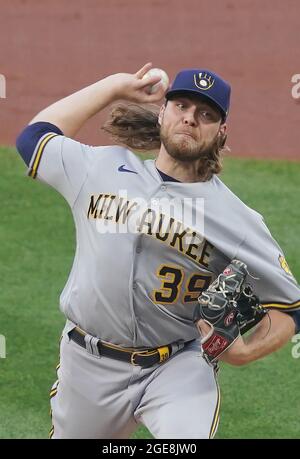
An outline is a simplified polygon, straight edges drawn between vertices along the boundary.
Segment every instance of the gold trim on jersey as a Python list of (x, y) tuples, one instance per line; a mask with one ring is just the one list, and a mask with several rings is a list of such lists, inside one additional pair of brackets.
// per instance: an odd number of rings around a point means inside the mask
[[(50, 400), (55, 396), (57, 395), (59, 383), (59, 380), (57, 380), (52, 387), (50, 391), (49, 398)], [(51, 439), (54, 433), (54, 428), (52, 414), (52, 410), (50, 406), (50, 412), (51, 424), (52, 424), (51, 428), (49, 432), (49, 439)], [(58, 364), (56, 368), (58, 369), (60, 366), (60, 364)]]
[(52, 409), (50, 409), (50, 413), (51, 423), (51, 425), (52, 423), (51, 428), (49, 432), (49, 439), (51, 439), (54, 433), (54, 428), (52, 414)]
[(212, 439), (216, 433), (219, 422), (220, 414), (221, 395), (219, 386), (216, 375), (215, 373), (215, 379), (217, 390), (217, 403), (213, 418), (213, 419), (209, 435), (209, 438)]
[[(49, 397), (50, 401), (53, 397), (57, 395), (59, 383), (59, 379), (58, 379), (57, 379), (51, 388), (49, 395)], [(51, 424), (52, 424), (51, 428), (49, 432), (49, 439), (51, 439), (54, 433), (54, 428), (52, 416), (52, 412), (51, 403), (50, 404), (50, 412)], [(56, 370), (57, 378), (58, 378), (58, 371), (60, 368), (60, 354), (59, 357), (59, 362), (56, 366)], [(62, 334), (59, 340), (59, 344), (60, 346), (63, 336), (63, 335)]]
[(275, 309), (293, 310), (296, 310), (300, 308), (300, 300), (298, 301), (293, 303), (287, 304), (289, 303), (262, 303), (262, 306), (266, 308)]
[(60, 134), (53, 133), (49, 133), (44, 137), (39, 145), (30, 169), (28, 173), (28, 175), (32, 177), (32, 178), (36, 178), (37, 172), (40, 162), (43, 152), (46, 146), (50, 139), (59, 135)]
[(49, 433), (49, 439), (52, 439), (52, 437), (54, 433), (54, 427), (52, 427)]
[(58, 381), (57, 384), (55, 388), (51, 390), (49, 395), (51, 400), (51, 398), (52, 398), (57, 394), (58, 390)]

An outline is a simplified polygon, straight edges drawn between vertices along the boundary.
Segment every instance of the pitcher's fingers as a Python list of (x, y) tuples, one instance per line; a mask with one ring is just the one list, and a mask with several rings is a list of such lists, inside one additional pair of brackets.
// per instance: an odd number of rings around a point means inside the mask
[(148, 86), (152, 86), (161, 81), (161, 77), (159, 75), (147, 77), (138, 81), (137, 87), (141, 89), (144, 87)]
[(211, 326), (205, 321), (201, 319), (200, 319), (197, 324), (197, 325), (200, 330), (202, 334), (206, 335), (207, 334), (211, 331)]
[(136, 72), (135, 76), (139, 79), (140, 79), (149, 71), (152, 66), (152, 64), (153, 63), (149, 62), (148, 63), (144, 65), (141, 69)]

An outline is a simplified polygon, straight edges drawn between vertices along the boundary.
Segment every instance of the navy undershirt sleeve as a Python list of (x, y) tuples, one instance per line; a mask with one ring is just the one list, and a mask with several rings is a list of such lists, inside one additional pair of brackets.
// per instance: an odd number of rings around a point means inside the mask
[(19, 153), (28, 167), (36, 146), (40, 139), (46, 134), (50, 132), (56, 133), (59, 135), (64, 135), (62, 131), (56, 126), (48, 122), (37, 122), (27, 126), (22, 132), (21, 132), (16, 141), (16, 146)]

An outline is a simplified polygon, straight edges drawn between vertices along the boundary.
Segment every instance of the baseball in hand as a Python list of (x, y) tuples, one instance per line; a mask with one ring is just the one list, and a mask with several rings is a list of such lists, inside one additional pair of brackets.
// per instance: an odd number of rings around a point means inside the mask
[(153, 94), (157, 92), (160, 88), (162, 84), (165, 91), (168, 89), (169, 85), (169, 78), (167, 74), (164, 70), (157, 68), (152, 68), (144, 75), (142, 79), (144, 79), (155, 76), (160, 76), (161, 80), (153, 85), (149, 86), (148, 90), (149, 94)]

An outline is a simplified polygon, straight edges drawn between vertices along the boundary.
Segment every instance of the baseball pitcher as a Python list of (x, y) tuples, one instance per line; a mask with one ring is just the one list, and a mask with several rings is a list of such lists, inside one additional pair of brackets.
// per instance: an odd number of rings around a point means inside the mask
[[(220, 399), (216, 370), (220, 359), (232, 365), (244, 365), (279, 349), (299, 330), (300, 289), (288, 266), (281, 249), (270, 233), (261, 215), (247, 206), (223, 184), (219, 177), (222, 152), (225, 147), (231, 86), (215, 73), (205, 69), (188, 69), (180, 71), (167, 91), (160, 85), (155, 93), (148, 88), (159, 83), (159, 76), (144, 77), (153, 65), (149, 62), (134, 74), (120, 73), (109, 76), (53, 104), (36, 115), (18, 137), (17, 148), (28, 167), (28, 175), (53, 187), (65, 198), (71, 208), (76, 229), (77, 248), (71, 272), (60, 298), (60, 309), (67, 319), (61, 342), (57, 380), (51, 389), (52, 438), (128, 438), (140, 423), (144, 424), (155, 438), (213, 438), (219, 422)], [(113, 137), (118, 145), (93, 147), (74, 140), (75, 135), (87, 120), (109, 105), (121, 101), (128, 102), (114, 106), (104, 127)], [(156, 160), (142, 160), (131, 150), (150, 150), (159, 149)], [(165, 101), (158, 111), (153, 105), (164, 97)]]

